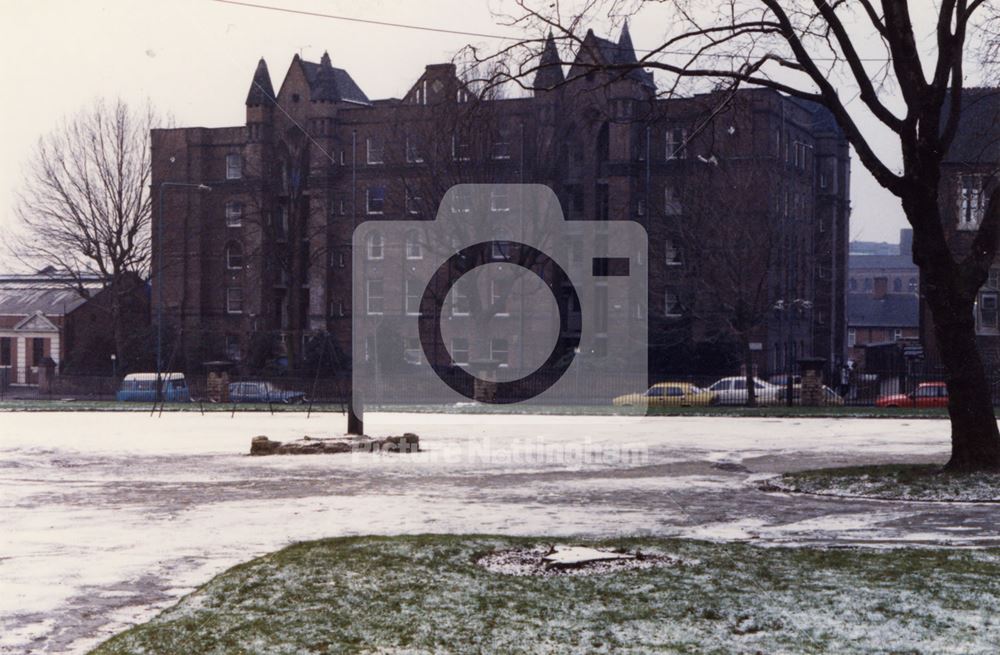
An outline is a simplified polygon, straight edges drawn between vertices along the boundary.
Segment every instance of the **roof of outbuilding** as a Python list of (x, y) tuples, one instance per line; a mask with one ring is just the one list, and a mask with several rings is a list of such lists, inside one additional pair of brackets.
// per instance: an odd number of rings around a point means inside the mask
[(888, 327), (899, 328), (919, 326), (919, 297), (915, 294), (905, 293), (901, 294), (891, 293), (880, 299), (868, 294), (847, 294), (847, 322), (849, 327)]
[(85, 300), (76, 290), (65, 287), (57, 288), (0, 283), (0, 315), (15, 316), (27, 316), (39, 312), (48, 315), (63, 315), (83, 304)]

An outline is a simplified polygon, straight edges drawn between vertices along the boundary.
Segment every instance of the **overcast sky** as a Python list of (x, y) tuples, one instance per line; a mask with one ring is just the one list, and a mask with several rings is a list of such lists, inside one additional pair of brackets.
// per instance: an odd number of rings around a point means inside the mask
[[(159, 110), (170, 114), (178, 126), (223, 126), (244, 123), (244, 100), (258, 57), (266, 57), (276, 89), (296, 52), (316, 62), (327, 49), (335, 66), (347, 69), (370, 98), (400, 97), (429, 63), (448, 61), (457, 50), (471, 41), (494, 49), (500, 42), (471, 37), (356, 23), (218, 3), (211, 0), (4, 0), (0, 7), (0, 57), (0, 84), (4, 90), (0, 128), (0, 230), (11, 226), (13, 194), (20, 183), (22, 168), (38, 138), (58, 125), (60, 121), (101, 96), (139, 102), (148, 97)], [(513, 28), (498, 25), (492, 12), (503, 0), (247, 0), (251, 2), (315, 12), (484, 33), (517, 34)], [(896, 200), (880, 189), (855, 159), (853, 169), (851, 238), (896, 241), (905, 222)], [(660, 21), (641, 18), (632, 22), (633, 41), (638, 49), (658, 46), (665, 30)], [(882, 148), (888, 158), (896, 157), (888, 140)], [(597, 24), (594, 31), (606, 33), (609, 26)]]

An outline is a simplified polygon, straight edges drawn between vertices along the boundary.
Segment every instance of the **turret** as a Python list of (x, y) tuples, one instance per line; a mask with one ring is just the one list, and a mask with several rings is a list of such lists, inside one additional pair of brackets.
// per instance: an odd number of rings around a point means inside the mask
[(258, 63), (246, 100), (247, 107), (255, 107), (273, 103), (275, 95), (265, 60), (261, 58)]
[(546, 39), (544, 47), (540, 57), (539, 65), (532, 86), (535, 91), (552, 89), (557, 87), (566, 81), (561, 67), (560, 58), (553, 35), (550, 31)]

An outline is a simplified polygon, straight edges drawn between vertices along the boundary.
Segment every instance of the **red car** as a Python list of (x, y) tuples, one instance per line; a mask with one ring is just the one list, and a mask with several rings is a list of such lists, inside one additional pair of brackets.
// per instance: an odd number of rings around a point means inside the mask
[(876, 401), (876, 407), (916, 407), (920, 408), (943, 407), (948, 407), (948, 393), (946, 384), (942, 382), (928, 382), (919, 384), (914, 392), (910, 394), (900, 394), (880, 396)]

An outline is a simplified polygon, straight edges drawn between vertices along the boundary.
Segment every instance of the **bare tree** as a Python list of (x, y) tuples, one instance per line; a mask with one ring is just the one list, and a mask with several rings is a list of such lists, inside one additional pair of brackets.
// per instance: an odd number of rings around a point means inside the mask
[(792, 255), (802, 249), (795, 243), (803, 229), (774, 209), (775, 203), (766, 190), (776, 187), (765, 179), (775, 172), (730, 163), (722, 159), (705, 167), (698, 183), (682, 190), (680, 196), (689, 219), (678, 223), (675, 259), (682, 257), (682, 252), (698, 254), (686, 264), (691, 294), (689, 299), (676, 298), (699, 324), (698, 328), (704, 340), (737, 345), (745, 373), (748, 405), (756, 405), (753, 341), (762, 341), (769, 321), (776, 312), (800, 312), (809, 306), (804, 285), (806, 276), (801, 274)]
[(8, 245), (13, 256), (23, 263), (38, 268), (51, 265), (63, 276), (70, 276), (74, 287), (82, 297), (89, 298), (92, 292), (84, 281), (96, 274), (105, 286), (113, 290), (110, 308), (117, 356), (121, 358), (126, 335), (122, 334), (121, 312), (126, 278), (132, 274), (145, 279), (149, 272), (151, 202), (149, 189), (151, 170), (149, 134), (161, 121), (149, 104), (135, 109), (119, 99), (112, 102), (99, 101), (68, 120), (59, 128), (39, 140), (26, 172), (22, 188), (18, 194), (15, 210), (19, 223), (18, 233)]
[[(968, 39), (992, 15), (986, 0), (944, 0), (919, 12), (904, 0), (860, 0), (851, 3), (826, 0), (728, 0), (708, 8), (691, 0), (655, 3), (590, 0), (583, 8), (591, 17), (600, 11), (616, 17), (651, 10), (670, 29), (664, 41), (633, 62), (575, 62), (580, 76), (599, 70), (620, 75), (641, 67), (663, 71), (674, 80), (699, 79), (765, 88), (825, 106), (831, 112), (862, 163), (880, 185), (897, 197), (914, 232), (914, 260), (921, 269), (925, 301), (933, 318), (935, 334), (947, 376), (953, 452), (946, 468), (958, 471), (1000, 469), (1000, 439), (982, 358), (977, 346), (973, 311), (979, 287), (986, 281), (997, 251), (1000, 231), (1000, 194), (994, 181), (989, 204), (968, 247), (956, 247), (948, 238), (947, 217), (942, 211), (942, 164), (960, 128), (966, 58), (973, 52)], [(580, 15), (562, 16), (560, 4), (516, 0), (520, 13), (512, 18), (519, 25), (552, 31), (565, 43), (581, 46)], [(539, 68), (537, 38), (502, 51), (512, 80), (530, 79)], [(878, 153), (865, 122), (871, 122), (892, 136), (902, 154), (901, 171), (887, 155)], [(919, 14), (929, 14), (931, 38), (925, 39), (917, 26)], [(903, 108), (894, 106), (896, 90)]]

